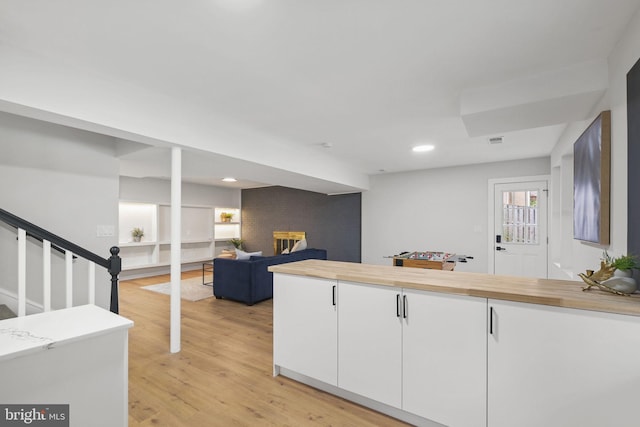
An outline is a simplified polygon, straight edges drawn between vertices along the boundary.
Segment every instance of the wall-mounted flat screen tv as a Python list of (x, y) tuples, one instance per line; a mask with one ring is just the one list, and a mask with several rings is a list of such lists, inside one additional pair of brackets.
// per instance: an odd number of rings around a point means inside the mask
[(601, 245), (609, 245), (610, 191), (610, 164), (611, 116), (610, 111), (604, 111), (595, 119), (574, 144), (574, 204), (573, 221), (574, 239)]

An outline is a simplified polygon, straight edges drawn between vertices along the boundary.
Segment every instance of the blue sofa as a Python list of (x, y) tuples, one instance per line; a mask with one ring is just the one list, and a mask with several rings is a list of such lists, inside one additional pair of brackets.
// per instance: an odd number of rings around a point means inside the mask
[(323, 249), (314, 249), (310, 248), (284, 255), (268, 256), (253, 256), (248, 260), (239, 260), (224, 258), (214, 258), (214, 267), (213, 293), (216, 298), (224, 298), (243, 302), (250, 305), (273, 297), (273, 274), (267, 271), (268, 266), (309, 259), (327, 259), (327, 252)]

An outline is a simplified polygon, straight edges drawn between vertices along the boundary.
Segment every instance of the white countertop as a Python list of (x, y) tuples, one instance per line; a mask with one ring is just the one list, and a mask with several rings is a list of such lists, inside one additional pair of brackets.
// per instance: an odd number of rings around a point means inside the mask
[(132, 321), (94, 305), (85, 305), (75, 307), (4, 320), (0, 321), (0, 361), (21, 357), (28, 354), (53, 348), (87, 338), (104, 334), (118, 330), (129, 329), (134, 325)]

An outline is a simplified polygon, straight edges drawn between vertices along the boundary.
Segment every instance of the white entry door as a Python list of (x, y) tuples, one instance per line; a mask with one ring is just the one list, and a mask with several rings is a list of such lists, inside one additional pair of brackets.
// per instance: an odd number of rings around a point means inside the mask
[(493, 265), (493, 274), (543, 278), (548, 278), (547, 269), (548, 237), (547, 230), (548, 180), (543, 180), (493, 184), (494, 206), (494, 227), (492, 238)]

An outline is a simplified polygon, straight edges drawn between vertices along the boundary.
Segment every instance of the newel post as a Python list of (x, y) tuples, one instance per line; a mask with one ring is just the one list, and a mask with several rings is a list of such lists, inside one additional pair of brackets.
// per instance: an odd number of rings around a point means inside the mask
[(120, 251), (120, 247), (114, 246), (110, 248), (111, 257), (109, 258), (108, 271), (111, 275), (111, 290), (110, 311), (117, 314), (119, 313), (118, 292), (118, 276), (122, 269), (121, 266), (121, 259), (118, 255)]

